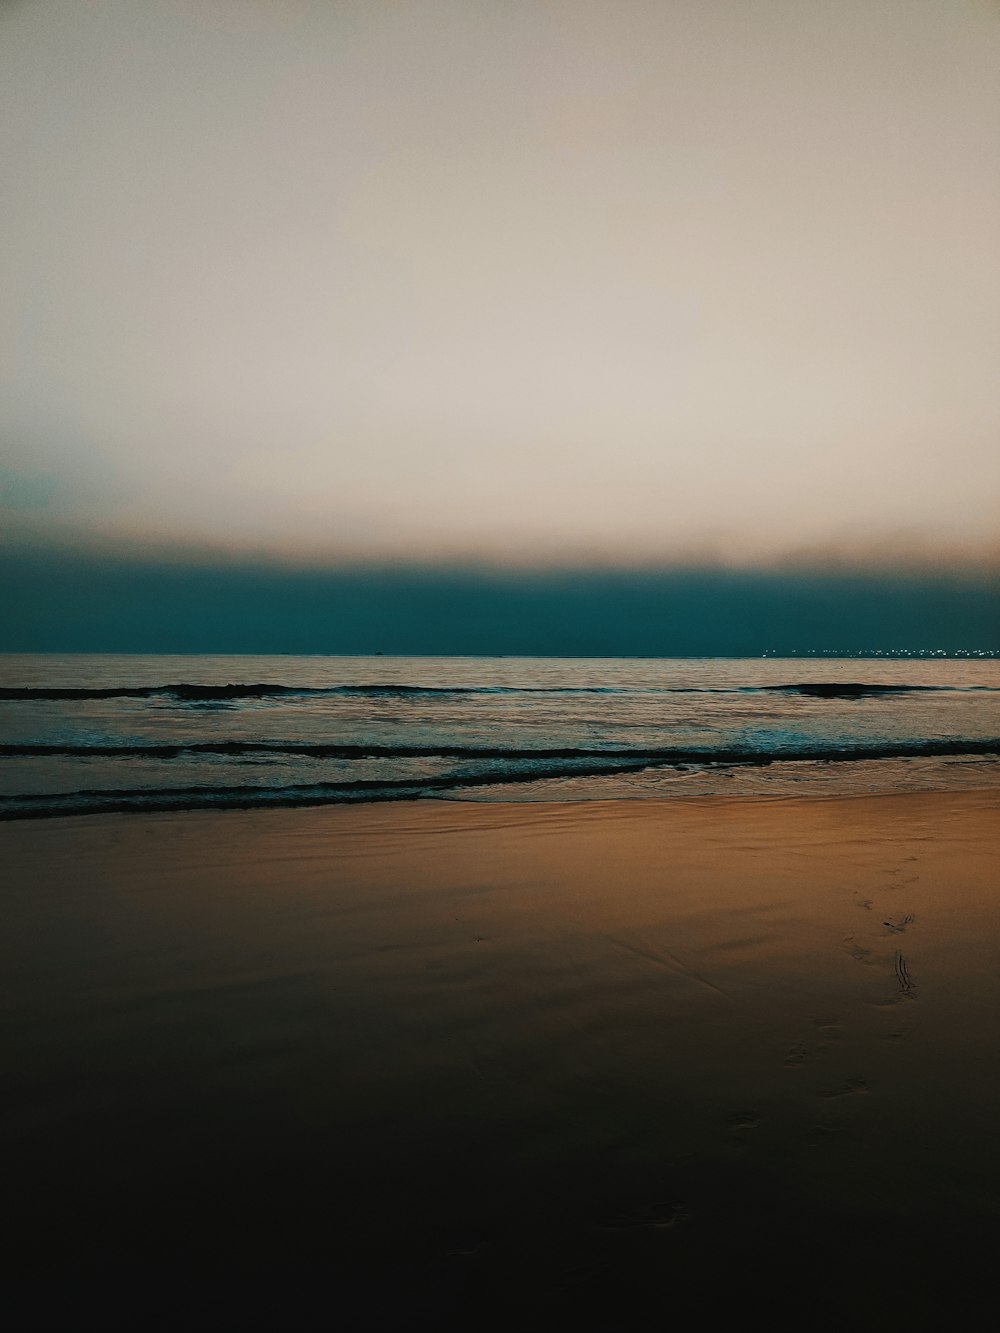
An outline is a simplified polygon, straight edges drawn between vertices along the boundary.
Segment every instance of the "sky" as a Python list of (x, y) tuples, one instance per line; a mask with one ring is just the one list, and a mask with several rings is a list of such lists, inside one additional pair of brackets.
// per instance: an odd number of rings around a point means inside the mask
[(36, 550), (89, 550), (141, 558), (250, 559), (321, 568), (375, 562), (538, 567), (998, 567), (1000, 491), (1000, 6), (993, 0), (441, 0), (344, 3), (293, 0), (12, 0), (0, 5), (0, 285), (0, 500), (7, 542)]

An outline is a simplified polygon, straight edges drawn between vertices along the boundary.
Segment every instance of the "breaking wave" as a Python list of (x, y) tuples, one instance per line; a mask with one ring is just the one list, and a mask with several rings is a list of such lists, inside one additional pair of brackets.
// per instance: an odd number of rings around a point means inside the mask
[[(0, 820), (110, 813), (303, 806), (412, 799), (458, 792), (464, 789), (579, 777), (601, 777), (665, 767), (711, 769), (745, 766), (763, 767), (776, 762), (851, 762), (935, 756), (1000, 756), (1000, 739), (987, 741), (957, 740), (850, 746), (823, 746), (755, 751), (745, 749), (601, 750), (576, 749), (546, 750), (465, 747), (275, 746), (252, 742), (168, 747), (181, 752), (243, 754), (282, 752), (343, 757), (419, 755), (493, 761), (491, 767), (422, 777), (354, 779), (275, 786), (209, 785), (163, 788), (90, 789), (58, 793), (32, 793), (0, 797)], [(124, 755), (151, 752), (164, 758), (163, 747), (116, 747)], [(33, 752), (53, 753), (53, 747), (37, 747)], [(22, 754), (29, 747), (15, 747)]]
[(398, 698), (473, 695), (516, 695), (533, 694), (574, 695), (737, 694), (782, 693), (836, 699), (920, 692), (947, 693), (996, 692), (998, 687), (848, 682), (801, 682), (771, 685), (731, 687), (670, 686), (630, 687), (580, 686), (431, 686), (383, 683), (306, 686), (263, 682), (214, 685), (182, 682), (150, 686), (80, 687), (0, 687), (0, 700), (36, 701), (76, 701), (110, 699), (168, 699), (183, 703), (219, 702), (325, 696), (346, 696)]
[(188, 756), (251, 757), (284, 755), (320, 759), (342, 759), (424, 757), (528, 761), (590, 759), (640, 761), (648, 765), (680, 763), (768, 763), (772, 758), (834, 762), (839, 759), (867, 759), (1000, 754), (1000, 739), (963, 739), (959, 738), (855, 746), (831, 745), (782, 747), (780, 742), (767, 749), (743, 747), (718, 748), (694, 747), (501, 747), (439, 744), (432, 741), (421, 744), (340, 743), (268, 741), (181, 742), (164, 744), (105, 744), (33, 743), (0, 745), (0, 757), (84, 757), (173, 759)]

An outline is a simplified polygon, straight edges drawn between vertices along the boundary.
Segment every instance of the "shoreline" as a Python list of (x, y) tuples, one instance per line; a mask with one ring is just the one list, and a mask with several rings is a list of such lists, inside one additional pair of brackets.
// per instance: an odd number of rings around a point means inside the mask
[(1000, 1042), (1000, 906), (995, 869), (1000, 790), (814, 797), (702, 796), (541, 804), (432, 800), (309, 808), (77, 817), (5, 824), (0, 833), (9, 882), (0, 967), (10, 1051), (7, 1132), (18, 1235), (9, 1248), (19, 1328), (312, 1328), (326, 1316), (353, 1328), (543, 1327), (644, 1328), (659, 1319), (767, 1311), (829, 1327), (879, 1328), (889, 1318), (927, 1329), (992, 1309), (990, 1253), (1000, 1214), (1000, 1172), (993, 1147), (1000, 1079), (989, 1054)]
[[(1000, 790), (1000, 768), (994, 748), (946, 753), (812, 758), (804, 763), (779, 756), (718, 766), (721, 772), (694, 764), (631, 768), (627, 765), (576, 773), (349, 781), (341, 783), (293, 784), (286, 789), (258, 787), (193, 789), (202, 798), (192, 804), (192, 789), (64, 792), (0, 795), (0, 824), (124, 815), (141, 818), (148, 815), (313, 810), (438, 802), (506, 805), (583, 805), (638, 801), (661, 802), (739, 799), (819, 800), (845, 798), (875, 799), (895, 795), (942, 795)], [(896, 781), (868, 788), (854, 768), (894, 764)], [(973, 765), (984, 772), (971, 775), (951, 770), (946, 781), (934, 770), (938, 767)], [(535, 789), (555, 779), (559, 781), (559, 794), (541, 794)], [(852, 766), (850, 780), (837, 784), (841, 765)]]

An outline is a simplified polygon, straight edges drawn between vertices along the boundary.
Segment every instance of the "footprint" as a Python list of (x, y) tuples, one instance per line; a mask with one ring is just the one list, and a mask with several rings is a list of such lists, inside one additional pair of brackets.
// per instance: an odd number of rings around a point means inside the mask
[(821, 1040), (809, 1044), (801, 1041), (793, 1043), (788, 1049), (783, 1063), (790, 1067), (800, 1066), (816, 1055), (822, 1055), (829, 1051), (833, 1043), (843, 1039), (843, 1029), (839, 1022), (816, 1018), (812, 1020), (812, 1025)]
[(839, 1134), (843, 1132), (843, 1126), (833, 1121), (826, 1120), (822, 1120), (814, 1123), (811, 1129), (812, 1134), (825, 1138)]
[(735, 1114), (726, 1122), (728, 1131), (724, 1140), (728, 1147), (737, 1150), (745, 1150), (750, 1144), (749, 1132), (755, 1130), (760, 1125), (760, 1118), (751, 1113)]
[(883, 887), (890, 890), (894, 890), (915, 883), (920, 879), (919, 875), (912, 873), (913, 869), (911, 862), (916, 858), (906, 858), (908, 859), (885, 873), (888, 881)]
[(843, 942), (843, 947), (851, 957), (860, 962), (865, 962), (872, 956), (872, 951), (857, 944), (855, 937), (852, 935), (845, 938)]
[(843, 1030), (842, 1026), (839, 1022), (816, 1019), (813, 1022), (815, 1027), (829, 1040), (839, 1040), (843, 1038)]
[(894, 961), (894, 973), (901, 993), (914, 998), (912, 994), (915, 984), (910, 976), (905, 957), (897, 950)]
[(912, 923), (915, 919), (914, 914), (908, 914), (896, 921), (892, 920), (886, 920), (882, 923), (892, 934), (900, 934), (904, 932), (908, 925)]
[(868, 1083), (862, 1078), (857, 1078), (848, 1081), (838, 1088), (820, 1091), (817, 1095), (828, 1100), (856, 1094), (860, 1095), (867, 1094), (870, 1090)]

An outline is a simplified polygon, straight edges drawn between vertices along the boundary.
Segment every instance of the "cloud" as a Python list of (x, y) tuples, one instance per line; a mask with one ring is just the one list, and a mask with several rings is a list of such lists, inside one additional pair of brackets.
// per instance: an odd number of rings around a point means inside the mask
[(0, 551), (0, 571), (8, 597), (0, 644), (5, 651), (505, 654), (623, 656), (727, 656), (911, 649), (955, 651), (1000, 650), (1000, 576), (978, 572), (698, 569), (529, 569), (409, 565), (302, 569), (263, 562), (189, 556), (185, 561), (8, 547)]

